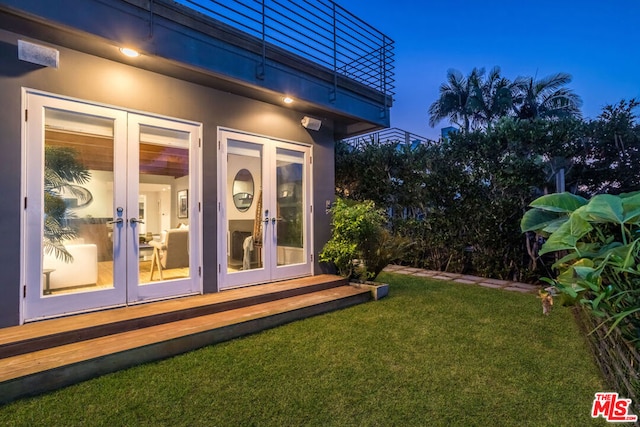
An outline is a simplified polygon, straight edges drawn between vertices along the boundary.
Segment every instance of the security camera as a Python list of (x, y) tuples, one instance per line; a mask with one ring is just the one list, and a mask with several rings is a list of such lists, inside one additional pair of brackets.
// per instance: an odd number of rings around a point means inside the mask
[(314, 118), (306, 116), (304, 116), (301, 121), (301, 123), (304, 128), (312, 130), (317, 131), (320, 129), (322, 123), (321, 120)]

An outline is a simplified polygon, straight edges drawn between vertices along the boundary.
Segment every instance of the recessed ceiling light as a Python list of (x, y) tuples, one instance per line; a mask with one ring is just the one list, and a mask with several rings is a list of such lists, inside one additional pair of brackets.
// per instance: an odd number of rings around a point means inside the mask
[(137, 57), (140, 55), (139, 52), (133, 49), (129, 48), (120, 48), (120, 52), (125, 55), (132, 58)]
[(290, 104), (294, 102), (293, 98), (287, 96), (283, 98), (283, 102), (286, 104)]

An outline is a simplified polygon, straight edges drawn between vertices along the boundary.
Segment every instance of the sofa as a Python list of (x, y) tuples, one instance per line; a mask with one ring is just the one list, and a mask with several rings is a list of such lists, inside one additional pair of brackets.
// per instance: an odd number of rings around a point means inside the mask
[(48, 274), (49, 285), (49, 289), (56, 289), (86, 285), (93, 285), (97, 283), (98, 279), (98, 256), (97, 245), (93, 244), (77, 243), (64, 245), (66, 249), (73, 258), (73, 261), (69, 263), (60, 258), (56, 258), (54, 253), (49, 254), (45, 253), (43, 259), (43, 271), (53, 270)]
[(162, 231), (162, 242), (150, 241), (149, 245), (153, 247), (153, 253), (150, 271), (150, 280), (153, 280), (154, 269), (157, 268), (161, 279), (163, 279), (163, 269), (184, 268), (189, 267), (189, 232), (188, 227), (183, 227)]

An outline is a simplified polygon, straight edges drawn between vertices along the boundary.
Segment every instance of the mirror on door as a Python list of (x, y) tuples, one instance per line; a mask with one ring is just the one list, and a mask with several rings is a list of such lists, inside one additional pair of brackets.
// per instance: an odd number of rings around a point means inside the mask
[(241, 169), (236, 173), (233, 183), (232, 194), (235, 207), (241, 212), (246, 212), (251, 206), (253, 202), (254, 192), (254, 184), (253, 177), (247, 169)]

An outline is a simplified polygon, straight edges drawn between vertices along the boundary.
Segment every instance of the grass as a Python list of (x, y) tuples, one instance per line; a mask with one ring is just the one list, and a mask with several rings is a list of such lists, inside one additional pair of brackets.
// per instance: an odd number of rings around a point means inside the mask
[(602, 419), (590, 419), (591, 406), (595, 392), (604, 390), (603, 382), (568, 309), (556, 306), (551, 316), (542, 316), (539, 302), (535, 296), (386, 273), (381, 279), (391, 284), (389, 298), (301, 321), (250, 336), (102, 377), (41, 396), (25, 399), (0, 407), (0, 425), (21, 426), (161, 426), (414, 426), (570, 426), (605, 425)]

